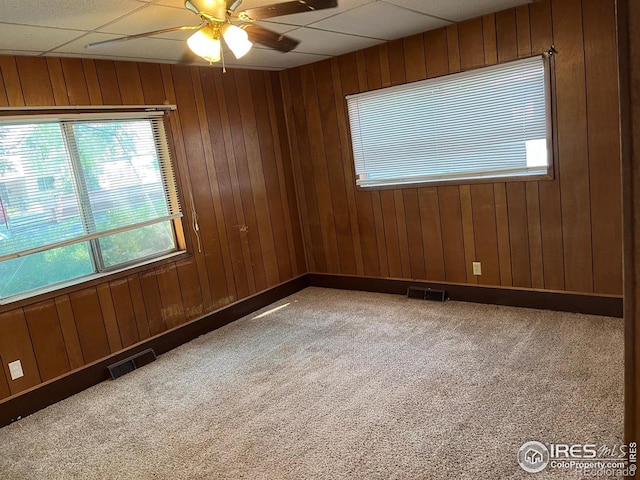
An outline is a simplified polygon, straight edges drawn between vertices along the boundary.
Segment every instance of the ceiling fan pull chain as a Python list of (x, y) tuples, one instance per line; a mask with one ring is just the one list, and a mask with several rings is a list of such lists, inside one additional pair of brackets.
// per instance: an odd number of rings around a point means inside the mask
[(223, 71), (223, 73), (226, 73), (225, 59), (224, 56), (224, 50), (221, 46), (221, 56)]

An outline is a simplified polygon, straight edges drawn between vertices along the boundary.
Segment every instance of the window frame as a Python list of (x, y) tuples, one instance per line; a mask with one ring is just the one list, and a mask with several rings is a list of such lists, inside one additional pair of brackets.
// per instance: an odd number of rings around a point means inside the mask
[[(357, 191), (368, 192), (416, 188), (427, 188), (443, 186), (456, 186), (482, 184), (540, 181), (552, 181), (556, 179), (557, 163), (556, 122), (555, 92), (554, 83), (555, 55), (549, 54), (545, 53), (498, 63), (491, 65), (483, 65), (445, 74), (392, 86), (384, 86), (380, 88), (360, 91), (345, 95), (343, 99), (346, 125), (349, 143), (349, 152), (354, 184)], [(546, 119), (546, 137), (548, 161), (546, 174), (509, 176), (502, 176), (475, 178), (441, 179), (381, 185), (361, 185), (357, 182), (358, 177), (353, 150), (353, 141), (349, 113), (348, 98), (356, 95), (437, 79), (441, 79), (450, 75), (455, 75), (540, 57), (543, 58)]]
[[(171, 112), (177, 110), (175, 105), (136, 105), (132, 106), (101, 106), (35, 107), (0, 107), (0, 121), (20, 123), (57, 122), (61, 123), (61, 132), (67, 127), (61, 122), (84, 121), (143, 119), (151, 120), (157, 116), (163, 127), (163, 146), (154, 140), (161, 170), (168, 163), (170, 171), (168, 176), (160, 175), (169, 208), (174, 205), (179, 213), (164, 221), (139, 222), (138, 229), (148, 225), (169, 222), (175, 248), (156, 254), (152, 254), (106, 267), (101, 256), (99, 242), (100, 238), (119, 233), (136, 230), (126, 228), (106, 235), (98, 233), (92, 234), (89, 239), (74, 243), (89, 243), (89, 254), (94, 272), (5, 297), (0, 299), (0, 312), (10, 308), (51, 298), (104, 282), (128, 276), (147, 269), (151, 265), (157, 267), (191, 257), (184, 227), (185, 215), (180, 210), (181, 187), (175, 157), (173, 138), (168, 119)], [(71, 164), (74, 171), (79, 158), (71, 158)], [(75, 157), (74, 148), (68, 148), (68, 155)], [(163, 163), (159, 150), (165, 150)], [(167, 186), (167, 179), (172, 180), (172, 185)], [(80, 202), (81, 194), (78, 190), (77, 197)]]

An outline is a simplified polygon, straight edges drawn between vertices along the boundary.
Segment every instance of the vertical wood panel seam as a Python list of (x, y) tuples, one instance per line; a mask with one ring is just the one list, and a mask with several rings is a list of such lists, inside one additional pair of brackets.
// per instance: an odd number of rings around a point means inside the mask
[[(318, 231), (320, 227), (320, 217), (317, 194), (316, 190), (313, 185), (315, 178), (312, 167), (309, 141), (307, 131), (307, 125), (305, 117), (304, 92), (302, 85), (302, 73), (300, 67), (290, 70), (286, 78), (290, 103), (291, 122), (296, 133), (292, 145), (296, 153), (293, 167), (298, 171), (300, 180), (299, 188), (301, 205), (305, 205), (306, 222), (303, 221), (305, 240), (307, 247), (307, 259), (309, 268), (318, 271), (326, 267), (326, 259), (317, 252), (318, 242), (323, 249), (325, 244)], [(311, 177), (306, 176), (307, 172)]]
[(443, 269), (444, 279), (446, 279), (447, 265), (446, 256), (444, 250), (444, 238), (442, 220), (443, 214), (442, 216), (441, 210), (440, 191), (436, 186), (435, 191), (436, 196), (438, 211), (438, 221), (440, 228), (440, 243), (442, 250)]
[(498, 223), (496, 203), (495, 184), (492, 184), (491, 192), (493, 197), (493, 208), (494, 220), (496, 239), (496, 252), (498, 277), (499, 281), (498, 284), (503, 285), (500, 255), (500, 236), (498, 228)]
[(280, 76), (280, 99), (283, 103), (283, 109), (287, 134), (287, 141), (289, 145), (289, 149), (291, 158), (293, 181), (295, 196), (297, 204), (297, 213), (300, 224), (301, 233), (303, 241), (303, 246), (305, 262), (304, 268), (305, 272), (309, 270), (309, 256), (304, 228), (305, 229), (300, 205), (302, 205), (300, 198), (301, 194), (299, 191), (300, 188), (304, 188), (304, 184), (300, 185), (298, 184), (304, 180), (300, 179), (296, 179), (296, 170), (293, 157), (296, 154), (292, 144), (292, 139), (294, 135), (290, 129), (295, 128), (295, 120), (291, 117), (285, 98), (285, 90), (283, 87), (283, 83), (282, 78), (286, 76), (286, 81), (288, 85), (288, 73), (285, 73)]
[[(114, 314), (115, 324), (117, 326), (118, 334), (122, 348), (126, 344), (124, 343), (116, 309), (115, 308), (115, 304), (113, 300), (113, 296), (111, 290), (111, 286), (110, 282), (106, 282), (107, 288), (104, 289), (108, 295), (110, 299)], [(96, 287), (96, 292), (98, 300), (99, 305), (102, 310), (102, 303)], [(105, 316), (103, 311), (102, 313), (103, 325), (105, 321)], [(107, 331), (106, 333), (106, 324), (105, 327), (105, 332), (107, 335), (107, 342), (109, 338)], [(115, 351), (110, 352), (115, 354)]]
[[(143, 98), (143, 103), (144, 101), (144, 95), (142, 87), (142, 82), (140, 76), (140, 74), (137, 62), (133, 63), (132, 68), (135, 69), (136, 74), (140, 88), (139, 94), (141, 94)], [(122, 85), (121, 75), (118, 75), (118, 66), (116, 65), (115, 64), (116, 81), (122, 98), (122, 91), (125, 90)]]
[[(289, 259), (291, 266), (291, 272), (293, 276), (299, 269), (297, 262), (296, 249), (293, 230), (294, 227), (292, 218), (287, 185), (283, 164), (285, 162), (283, 150), (281, 143), (281, 126), (278, 125), (277, 113), (275, 103), (273, 80), (276, 74), (268, 73), (265, 77), (265, 84), (271, 129), (275, 141), (274, 146), (275, 161), (278, 177), (278, 184), (280, 188), (280, 197), (283, 209), (283, 217), (288, 246), (289, 246)], [(283, 109), (284, 111), (284, 101), (281, 100)], [(289, 148), (289, 156), (292, 152)]]
[[(338, 244), (337, 234), (335, 230), (336, 220), (333, 205), (333, 198), (334, 198), (330, 182), (327, 174), (327, 187), (329, 195), (329, 201), (331, 205), (331, 215), (333, 219), (331, 240), (335, 242), (336, 249), (335, 254), (338, 270), (340, 273), (342, 270)], [(315, 97), (318, 107), (319, 117), (318, 128), (323, 139), (324, 139), (324, 128), (322, 122), (322, 118), (321, 103), (318, 92), (315, 69), (312, 69), (315, 88), (312, 95)], [(325, 153), (325, 162), (326, 160), (326, 148), (324, 148), (324, 140), (323, 141), (323, 149)]]
[(542, 216), (540, 206), (540, 194), (539, 181), (538, 184), (538, 188), (536, 189), (538, 202), (538, 219), (540, 230), (540, 252), (541, 258), (542, 278), (542, 282), (543, 288), (545, 281), (545, 274), (544, 251), (543, 243), (542, 228)]
[[(553, 181), (558, 182), (558, 198), (560, 225), (560, 237), (561, 251), (564, 252), (564, 222), (562, 204), (562, 191), (560, 181), (559, 150), (558, 119), (557, 96), (557, 72), (555, 66), (555, 57), (551, 56), (551, 62), (553, 75), (550, 87), (552, 90), (551, 94), (552, 122), (552, 133), (553, 139), (552, 143), (553, 149), (554, 177)], [(555, 44), (555, 38), (553, 16), (553, 1), (549, 0), (550, 24), (552, 44)], [(562, 281), (563, 289), (566, 289), (566, 264), (563, 252), (562, 256)]]
[[(465, 270), (467, 274), (467, 283), (474, 284), (478, 284), (478, 279), (471, 270), (471, 277), (469, 277), (469, 269), (473, 266), (469, 266), (467, 262), (473, 262), (477, 261), (476, 241), (476, 237), (473, 214), (473, 205), (470, 185), (464, 185), (459, 188), (459, 193), (461, 210), (462, 222), (463, 244), (465, 260)], [(469, 224), (465, 220), (465, 208), (462, 203), (468, 203), (470, 223), (471, 232), (468, 231)], [(470, 245), (467, 241), (469, 234), (473, 240)], [(467, 253), (473, 253), (472, 259), (467, 258)], [(468, 199), (466, 194), (463, 195), (463, 189), (468, 192)], [(468, 252), (468, 248), (473, 248), (473, 252)], [(469, 202), (464, 201), (465, 199)]]
[[(18, 78), (18, 80), (19, 88), (18, 88), (20, 96), (22, 100), (22, 105), (26, 105), (24, 93), (23, 82), (20, 76), (20, 72), (18, 68), (17, 62), (15, 56), (11, 56), (11, 61), (13, 62), (16, 74)], [(5, 88), (8, 96), (9, 92), (5, 84)], [(15, 105), (9, 105), (12, 106), (17, 106)]]
[[(304, 148), (298, 137), (303, 134), (303, 129), (299, 128), (297, 118), (295, 102), (293, 95), (289, 92), (290, 98), (290, 108), (287, 108), (287, 120), (290, 125), (289, 130), (291, 136), (289, 141), (292, 149), (292, 159), (294, 175), (296, 186), (297, 204), (304, 206), (304, 211), (307, 217), (303, 217), (301, 209), (299, 213), (299, 217), (303, 233), (305, 258), (307, 269), (317, 270), (314, 250), (313, 227), (309, 219), (311, 204), (310, 200), (313, 193), (305, 181), (304, 169), (302, 165), (303, 160), (301, 152)], [(288, 75), (286, 77), (286, 84), (290, 87), (290, 79)], [(294, 143), (291, 139), (296, 139)]]
[[(478, 247), (476, 244), (476, 221), (473, 215), (473, 193), (469, 185), (469, 205), (471, 208), (471, 231), (473, 234), (473, 261), (476, 262), (478, 261)], [(463, 198), (460, 198), (461, 203)], [(475, 278), (478, 280), (478, 277)]]
[[(245, 154), (249, 176), (249, 182), (253, 207), (256, 219), (255, 227), (261, 254), (263, 267), (265, 272), (265, 283), (269, 285), (269, 277), (273, 274), (268, 267), (268, 256), (263, 242), (271, 243), (274, 247), (273, 252), (276, 257), (276, 265), (277, 263), (277, 254), (274, 243), (275, 242), (273, 234), (271, 208), (268, 201), (265, 201), (264, 207), (269, 220), (266, 224), (262, 224), (256, 205), (259, 201), (255, 198), (260, 192), (262, 186), (266, 197), (267, 193), (264, 181), (264, 176), (262, 160), (262, 152), (259, 152), (257, 157), (249, 153), (254, 150), (248, 142), (248, 129), (242, 128), (242, 141), (244, 145)], [(258, 142), (258, 148), (260, 151), (259, 140), (259, 133), (255, 109), (252, 104), (250, 117), (248, 120), (243, 114), (241, 102), (238, 100), (238, 105), (240, 118), (243, 124), (248, 123), (255, 134), (255, 138)], [(247, 89), (244, 94), (248, 98), (253, 99), (253, 94), (250, 77), (248, 73), (242, 75), (245, 85)], [(257, 178), (254, 176), (252, 180), (251, 172), (257, 168), (261, 169)], [(238, 75), (234, 77), (236, 89), (238, 92)], [(260, 228), (262, 225), (268, 227), (270, 233)], [(254, 182), (259, 183), (256, 186)]]
[[(182, 134), (183, 128), (179, 113), (174, 112), (170, 117), (170, 127), (176, 159), (177, 172), (179, 179), (186, 187), (181, 190), (191, 198), (192, 194), (192, 183), (188, 163), (188, 158), (184, 139)], [(187, 228), (184, 233), (185, 238), (189, 238), (193, 256), (196, 260), (198, 273), (201, 283), (201, 292), (204, 298), (211, 297), (211, 291), (212, 280), (209, 279), (208, 268), (204, 253), (196, 251), (194, 233), (192, 228)], [(161, 67), (161, 77), (165, 96), (170, 100), (177, 104), (177, 100), (173, 70), (168, 65)], [(190, 208), (186, 208), (184, 214), (189, 226), (192, 227), (193, 213)], [(216, 302), (211, 298), (211, 305)], [(206, 282), (206, 286), (202, 284)]]
[(502, 285), (502, 272), (500, 266), (500, 253), (498, 223), (496, 203), (495, 184), (492, 184), (491, 193), (493, 199), (492, 204), (493, 207), (492, 210), (494, 221), (496, 243), (495, 241), (496, 252), (498, 279), (498, 285)]
[[(286, 195), (286, 185), (281, 184), (279, 153), (280, 138), (272, 122), (272, 111), (270, 101), (270, 87), (269, 76), (265, 71), (250, 77), (249, 82), (258, 85), (258, 96), (264, 88), (264, 98), (262, 106), (262, 115), (259, 115), (259, 111), (254, 108), (258, 143), (258, 147), (261, 152), (259, 165), (261, 169), (261, 174), (264, 193), (269, 213), (269, 229), (271, 233), (276, 268), (275, 275), (279, 283), (283, 281), (283, 272), (280, 267), (281, 262), (288, 266), (292, 273), (294, 269), (294, 263), (291, 256), (293, 245), (289, 243), (289, 237), (286, 218), (287, 203), (283, 195)], [(288, 249), (284, 253), (279, 246), (278, 235)], [(274, 187), (278, 190), (273, 203), (270, 198), (270, 190), (272, 195)], [(270, 172), (272, 184), (268, 180), (266, 172)], [(269, 149), (261, 147), (264, 141)], [(265, 155), (261, 154), (264, 149)], [(252, 89), (252, 94), (256, 92)]]
[[(86, 74), (83, 63), (80, 63), (82, 74), (82, 79), (87, 89), (87, 96), (89, 96), (89, 88), (87, 84)], [(71, 99), (69, 96), (69, 90), (67, 86), (68, 84), (67, 76), (65, 73), (65, 69), (63, 65), (61, 69), (63, 77), (65, 83), (65, 87), (67, 87), (67, 97), (69, 101), (69, 104), (71, 104)], [(91, 101), (88, 102), (91, 103)]]
[(0, 87), (2, 88), (2, 92), (7, 100), (7, 105), (8, 103), (8, 98), (6, 86), (4, 80), (2, 69), (0, 67)]
[[(333, 84), (334, 100), (338, 124), (341, 156), (344, 163), (343, 168), (343, 175), (345, 180), (346, 198), (352, 237), (352, 241), (355, 257), (356, 270), (360, 275), (364, 274), (364, 260), (361, 243), (361, 233), (359, 228), (355, 187), (353, 183), (347, 184), (347, 179), (353, 182), (355, 178), (355, 171), (353, 162), (351, 158), (350, 132), (345, 114), (344, 101), (345, 103), (342, 87), (340, 65), (339, 60), (331, 60), (331, 72)], [(347, 175), (347, 170), (351, 170), (351, 178)]]
[[(50, 68), (51, 63), (47, 60), (46, 65), (46, 66), (50, 81), (52, 88), (52, 93), (54, 100), (53, 104), (54, 103), (56, 103), (55, 97), (56, 97), (53, 86), (53, 83), (51, 73), (51, 66)], [(69, 94), (67, 86), (66, 79), (64, 76), (64, 70), (61, 63), (60, 64), (60, 71), (62, 75), (62, 77), (65, 83), (65, 87), (64, 96), (66, 99), (68, 104), (70, 103), (69, 98)], [(54, 57), (48, 57), (48, 60), (52, 58), (56, 58)]]
[(527, 200), (527, 194), (526, 183), (524, 186), (524, 196), (525, 216), (527, 231), (526, 242), (527, 240), (527, 250), (529, 253), (529, 269), (528, 267), (529, 275), (529, 285), (532, 286), (533, 276), (532, 268), (531, 247), (531, 240), (530, 242), (531, 235), (529, 223), (529, 204)]
[[(211, 200), (212, 212), (215, 220), (214, 225), (215, 232), (221, 237), (220, 232), (221, 228), (224, 232), (224, 238), (219, 238), (220, 249), (223, 270), (222, 275), (226, 280), (232, 280), (232, 285), (227, 284), (227, 293), (237, 295), (237, 283), (234, 270), (231, 263), (231, 258), (230, 249), (223, 209), (218, 198), (218, 205), (216, 199), (216, 192), (219, 197), (219, 183), (214, 157), (215, 153), (209, 132), (208, 120), (204, 98), (203, 89), (198, 68), (192, 68), (190, 72), (191, 83), (193, 87), (194, 102), (198, 124), (200, 131), (200, 140), (202, 145), (203, 161), (210, 187), (209, 194)], [(209, 280), (209, 275), (207, 274), (208, 286), (211, 292), (213, 280)]]
[[(71, 310), (73, 316), (73, 320), (78, 336), (78, 341), (83, 360), (83, 365), (85, 365), (89, 362), (86, 361), (86, 356), (80, 336), (80, 332), (78, 331), (76, 319), (77, 314), (74, 310), (73, 301), (72, 303), (71, 298), (69, 295), (69, 307)], [(106, 330), (105, 332), (105, 338), (106, 336)], [(96, 294), (97, 296), (97, 292), (96, 290)]]
[[(258, 225), (255, 200), (251, 183), (251, 179), (249, 163), (249, 157), (247, 151), (244, 131), (235, 133), (231, 126), (231, 120), (229, 112), (230, 108), (226, 101), (227, 90), (232, 88), (238, 96), (238, 80), (233, 72), (225, 72), (232, 77), (227, 78), (227, 89), (223, 77), (220, 81), (222, 88), (218, 93), (225, 97), (226, 119), (229, 124), (229, 136), (233, 153), (233, 157), (227, 157), (227, 162), (233, 165), (236, 176), (239, 199), (241, 209), (242, 227), (246, 227), (246, 231), (240, 231), (240, 237), (249, 259), (249, 265), (245, 267), (251, 272), (252, 281), (249, 290), (255, 293), (259, 290), (260, 276), (256, 279), (256, 271), (252, 266), (258, 263), (258, 259), (261, 255), (260, 229)], [(241, 175), (238, 171), (238, 159), (242, 159), (249, 173), (249, 178), (244, 179), (248, 182), (248, 191), (246, 182), (244, 187), (241, 186)], [(237, 103), (231, 106), (233, 113), (242, 122), (242, 108), (237, 97)], [(264, 266), (264, 257), (261, 261), (264, 274), (264, 280), (266, 283), (266, 270)], [(253, 225), (248, 225), (249, 221), (247, 217), (255, 222)], [(251, 231), (255, 236), (252, 243)], [(255, 251), (258, 246), (260, 251)], [(234, 86), (229, 85), (232, 81)]]
[[(504, 269), (508, 267), (509, 276), (503, 279), (502, 270), (503, 265), (502, 262), (504, 256), (501, 252), (500, 232), (497, 212), (496, 187), (501, 184), (500, 183), (494, 184), (493, 192), (494, 198), (494, 206), (496, 209), (496, 233), (498, 253), (498, 262), (500, 285), (509, 286), (513, 284), (512, 274), (511, 253), (511, 240), (509, 227), (508, 204), (507, 191), (505, 183), (501, 183), (504, 194), (504, 209), (506, 212), (506, 227), (507, 245), (509, 252), (508, 262), (504, 261), (509, 265), (504, 265)], [(508, 279), (508, 283), (504, 284)]]
[(592, 251), (591, 258), (591, 292), (595, 291), (595, 284), (596, 280), (595, 275), (595, 268), (593, 250), (593, 210), (591, 207), (591, 180), (590, 163), (589, 132), (589, 123), (588, 119), (589, 103), (587, 69), (587, 64), (585, 40), (584, 9), (584, 0), (581, 0), (580, 4), (581, 22), (581, 28), (583, 51), (584, 73), (585, 95), (586, 140), (587, 146), (586, 150), (587, 174), (588, 181), (587, 183), (589, 203), (589, 215), (590, 223), (589, 236)]
[(77, 342), (77, 346), (80, 350), (81, 364), (85, 365), (84, 355), (82, 349), (76, 324), (69, 295), (64, 295), (53, 298), (57, 314), (60, 321), (65, 348), (69, 360), (70, 368), (72, 365), (72, 361), (70, 349), (70, 345), (72, 338), (68, 338), (65, 332), (70, 333), (64, 328), (59, 305), (64, 302), (64, 298), (67, 301), (71, 315), (70, 320), (73, 324), (75, 335)]
[[(424, 270), (424, 274), (425, 280), (428, 277), (427, 270), (426, 253), (424, 247), (424, 238), (422, 234), (422, 228), (419, 229), (420, 235), (420, 241), (421, 257)], [(420, 207), (420, 201), (419, 192), (416, 187), (416, 194), (415, 196), (417, 204), (418, 217), (420, 228), (422, 225), (422, 213)], [(425, 65), (425, 72), (426, 70), (426, 63)]]
[[(34, 344), (30, 328), (29, 327), (29, 323), (27, 320), (27, 316), (25, 311), (23, 307), (21, 307), (15, 310), (21, 310), (25, 325), (26, 328), (29, 335), (29, 340), (30, 346), (33, 356), (35, 365), (36, 365), (39, 382), (37, 383), (42, 383), (42, 375), (40, 371), (40, 367), (38, 363), (37, 358), (35, 351)], [(9, 379), (6, 380), (9, 382)], [(57, 316), (57, 311), (56, 314)]]
[[(234, 227), (240, 229), (240, 227), (246, 225), (246, 221), (242, 196), (239, 184), (239, 179), (236, 162), (232, 160), (236, 159), (236, 152), (230, 125), (229, 115), (229, 111), (225, 96), (223, 80), (220, 75), (214, 75), (213, 79), (214, 81), (215, 93), (218, 100), (218, 106), (220, 110), (223, 139), (226, 153), (225, 160), (228, 166), (231, 185), (233, 202), (238, 224)], [(239, 231), (239, 235), (243, 262), (243, 267), (246, 273), (248, 289), (250, 293), (256, 293), (255, 276), (252, 268), (253, 260), (248, 238)]]
[(527, 17), (528, 23), (529, 29), (528, 27), (529, 36), (529, 40), (530, 50), (528, 54), (528, 56), (532, 56), (533, 54), (533, 39), (531, 25), (531, 4), (527, 4)]
[[(498, 63), (497, 54), (498, 46), (497, 29), (495, 26), (496, 21), (495, 18), (495, 14), (493, 15), (494, 29), (494, 39), (495, 43), (496, 59), (496, 63)], [(485, 58), (485, 66), (487, 63), (487, 52), (485, 48), (484, 50)], [(483, 39), (485, 35), (484, 26), (484, 21), (482, 22), (483, 34)], [(484, 48), (484, 44), (483, 47)]]
[(517, 7), (513, 7), (512, 10), (513, 10), (515, 34), (516, 59), (520, 59), (519, 38), (518, 20)]

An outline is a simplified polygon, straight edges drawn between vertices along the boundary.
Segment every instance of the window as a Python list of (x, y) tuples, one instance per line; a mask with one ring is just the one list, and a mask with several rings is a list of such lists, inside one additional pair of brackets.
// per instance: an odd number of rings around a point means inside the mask
[(108, 116), (97, 114), (40, 117), (0, 118), (0, 264), (0, 299), (89, 275), (117, 269), (171, 253), (179, 249), (173, 223), (181, 217), (161, 113), (121, 113)]
[(347, 101), (357, 182), (361, 187), (372, 187), (430, 182), (457, 181), (549, 175), (550, 169), (550, 111), (548, 98), (547, 59), (538, 57), (354, 95), (347, 96)]

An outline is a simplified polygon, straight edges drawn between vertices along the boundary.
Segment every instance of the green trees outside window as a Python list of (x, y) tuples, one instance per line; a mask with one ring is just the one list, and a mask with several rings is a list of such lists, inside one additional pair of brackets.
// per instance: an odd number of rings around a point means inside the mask
[(162, 118), (155, 116), (114, 119), (76, 117), (69, 119), (0, 122), (0, 299), (96, 273), (117, 269), (175, 251), (177, 246), (173, 223), (180, 215)]

